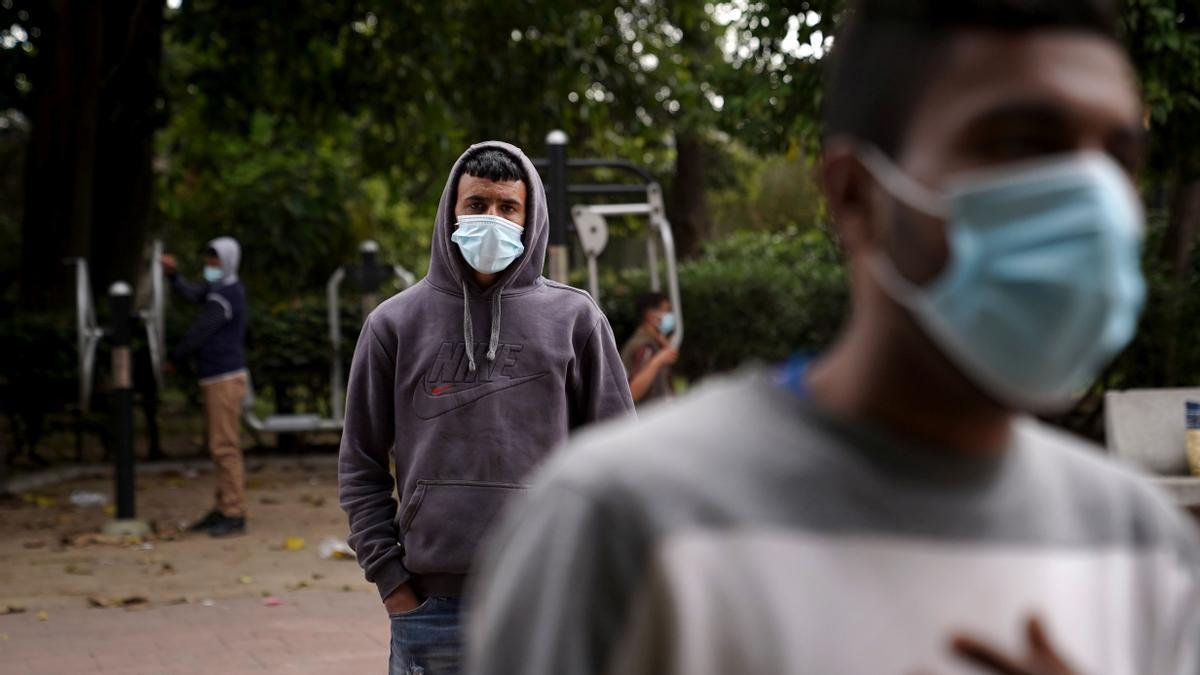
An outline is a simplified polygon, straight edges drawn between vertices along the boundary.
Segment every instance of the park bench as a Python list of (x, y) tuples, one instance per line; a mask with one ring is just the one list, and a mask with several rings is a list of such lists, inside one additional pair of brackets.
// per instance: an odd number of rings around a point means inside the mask
[(1200, 477), (1190, 476), (1186, 458), (1185, 423), (1185, 402), (1190, 401), (1200, 402), (1200, 388), (1173, 388), (1118, 391), (1108, 391), (1105, 396), (1105, 422), (1108, 452), (1120, 460), (1134, 466), (1151, 475), (1153, 481), (1169, 493), (1174, 500), (1181, 505), (1194, 508), (1200, 505)]

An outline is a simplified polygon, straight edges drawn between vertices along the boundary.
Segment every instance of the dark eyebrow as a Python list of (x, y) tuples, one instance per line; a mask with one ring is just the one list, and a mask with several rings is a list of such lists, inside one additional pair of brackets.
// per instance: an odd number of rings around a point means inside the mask
[(1036, 102), (1017, 102), (997, 106), (976, 117), (970, 124), (970, 128), (976, 128), (1015, 123), (1027, 124), (1033, 123), (1059, 129), (1067, 127), (1070, 122), (1069, 116), (1059, 107), (1048, 103)]
[(509, 205), (517, 207), (521, 206), (521, 202), (519, 200), (506, 198), (501, 200), (501, 203), (505, 205)]

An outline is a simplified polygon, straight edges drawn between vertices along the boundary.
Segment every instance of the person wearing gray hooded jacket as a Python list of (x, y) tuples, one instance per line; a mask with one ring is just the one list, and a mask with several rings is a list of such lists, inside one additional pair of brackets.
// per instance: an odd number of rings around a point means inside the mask
[(376, 583), (392, 624), (391, 673), (457, 673), (460, 652), (459, 619), (463, 586), (478, 545), (507, 501), (523, 490), (528, 476), (574, 429), (593, 421), (633, 414), (633, 405), (620, 357), (609, 323), (589, 294), (542, 277), (548, 238), (547, 201), (538, 173), (520, 149), (506, 143), (488, 142), (471, 146), (452, 168), (437, 213), (429, 272), (421, 282), (386, 301), (369, 315), (361, 332), (351, 368), (339, 462), (340, 502), (349, 518), (351, 545), (369, 581)]

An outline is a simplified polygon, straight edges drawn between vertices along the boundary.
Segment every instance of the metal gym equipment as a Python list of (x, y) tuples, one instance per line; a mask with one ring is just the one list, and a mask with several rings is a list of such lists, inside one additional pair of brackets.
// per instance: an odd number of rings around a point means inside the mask
[[(101, 339), (109, 338), (111, 346), (111, 414), (115, 439), (114, 475), (116, 502), (115, 518), (104, 525), (104, 533), (114, 536), (145, 536), (150, 529), (147, 523), (136, 519), (136, 482), (133, 421), (133, 360), (131, 345), (134, 327), (132, 289), (123, 281), (114, 282), (109, 289), (111, 324), (108, 329), (101, 328), (97, 322), (86, 260), (77, 258), (65, 261), (74, 267), (76, 275), (76, 295), (77, 356), (80, 369), (78, 415), (89, 411), (95, 378), (96, 354)], [(151, 306), (136, 313), (145, 323), (152, 356), (161, 352), (161, 342), (155, 342), (162, 319), (161, 268), (161, 243), (154, 242), (156, 257), (151, 270), (152, 286), (156, 271), (160, 292), (156, 295), (152, 292)], [(155, 359), (156, 378), (161, 378), (161, 359)]]
[[(337, 431), (342, 428), (344, 411), (344, 386), (340, 328), (340, 284), (348, 277), (363, 291), (364, 316), (375, 304), (375, 294), (383, 282), (390, 278), (399, 278), (406, 289), (416, 281), (414, 275), (401, 265), (380, 264), (377, 259), (379, 247), (375, 241), (366, 241), (360, 247), (362, 264), (339, 267), (330, 278), (327, 287), (329, 334), (331, 347), (330, 402), (332, 417), (324, 418), (315, 414), (275, 414), (262, 419), (253, 412), (254, 396), (252, 383), (248, 382), (247, 395), (243, 403), (243, 423), (254, 432), (279, 433), (300, 433), (322, 431)], [(100, 342), (110, 332), (98, 325), (90, 285), (87, 259), (76, 258), (66, 261), (75, 268), (76, 282), (77, 357), (79, 368), (79, 412), (88, 413), (94, 386), (97, 348)], [(153, 242), (149, 273), (150, 290), (148, 306), (138, 312), (144, 324), (154, 377), (160, 388), (164, 383), (163, 366), (165, 359), (165, 310), (166, 300), (165, 277), (161, 262), (164, 243), (157, 241)]]
[[(567, 135), (558, 129), (547, 134), (547, 159), (533, 159), (534, 166), (546, 174), (546, 182), (550, 224), (550, 277), (565, 282), (567, 274), (567, 232), (572, 228), (578, 237), (587, 261), (589, 291), (597, 302), (601, 301), (599, 283), (599, 258), (608, 244), (608, 217), (645, 216), (650, 230), (646, 239), (647, 266), (652, 291), (661, 291), (662, 283), (659, 261), (660, 247), (666, 269), (667, 293), (678, 321), (670, 340), (675, 349), (681, 345), (684, 333), (684, 317), (679, 287), (676, 252), (670, 224), (666, 217), (661, 187), (651, 174), (633, 163), (622, 160), (587, 159), (568, 159), (566, 155)], [(568, 182), (568, 170), (609, 169), (636, 177), (639, 182), (578, 184)], [(631, 201), (624, 203), (577, 204), (570, 209), (570, 220), (566, 219), (569, 196), (592, 197), (630, 197)]]
[[(78, 411), (88, 413), (94, 386), (97, 348), (102, 338), (109, 333), (97, 323), (91, 287), (87, 260), (83, 258), (73, 258), (65, 262), (74, 267), (76, 278), (76, 291), (75, 295), (77, 340), (77, 360), (79, 371)], [(161, 388), (164, 382), (163, 365), (165, 354), (165, 332), (164, 328), (165, 296), (164, 275), (161, 260), (164, 245), (157, 239), (153, 244), (149, 271), (150, 291), (148, 306), (138, 312), (144, 324), (154, 379)]]
[(243, 403), (243, 421), (253, 432), (282, 433), (299, 433), (341, 430), (343, 426), (345, 385), (341, 355), (340, 306), (340, 286), (347, 277), (358, 286), (363, 296), (362, 304), (364, 317), (376, 306), (376, 292), (385, 280), (399, 278), (406, 289), (415, 283), (415, 275), (399, 264), (381, 264), (378, 260), (379, 245), (370, 239), (360, 244), (361, 264), (343, 266), (336, 269), (327, 282), (326, 290), (331, 356), (329, 404), (332, 416), (327, 419), (315, 414), (275, 414), (261, 419), (253, 412), (254, 396), (252, 384), (248, 382), (247, 395)]

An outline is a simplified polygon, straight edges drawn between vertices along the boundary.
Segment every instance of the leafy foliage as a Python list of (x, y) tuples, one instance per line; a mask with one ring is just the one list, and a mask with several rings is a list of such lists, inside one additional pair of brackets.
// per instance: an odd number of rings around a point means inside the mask
[[(742, 233), (707, 247), (702, 257), (686, 262), (679, 269), (686, 340), (675, 370), (690, 379), (733, 369), (747, 361), (776, 362), (797, 350), (817, 351), (830, 343), (848, 308), (845, 274), (835, 247), (823, 231), (794, 229), (773, 233)], [(633, 306), (637, 296), (649, 287), (645, 272), (633, 271), (608, 281), (601, 290), (605, 309), (619, 342), (631, 335), (638, 322)]]

